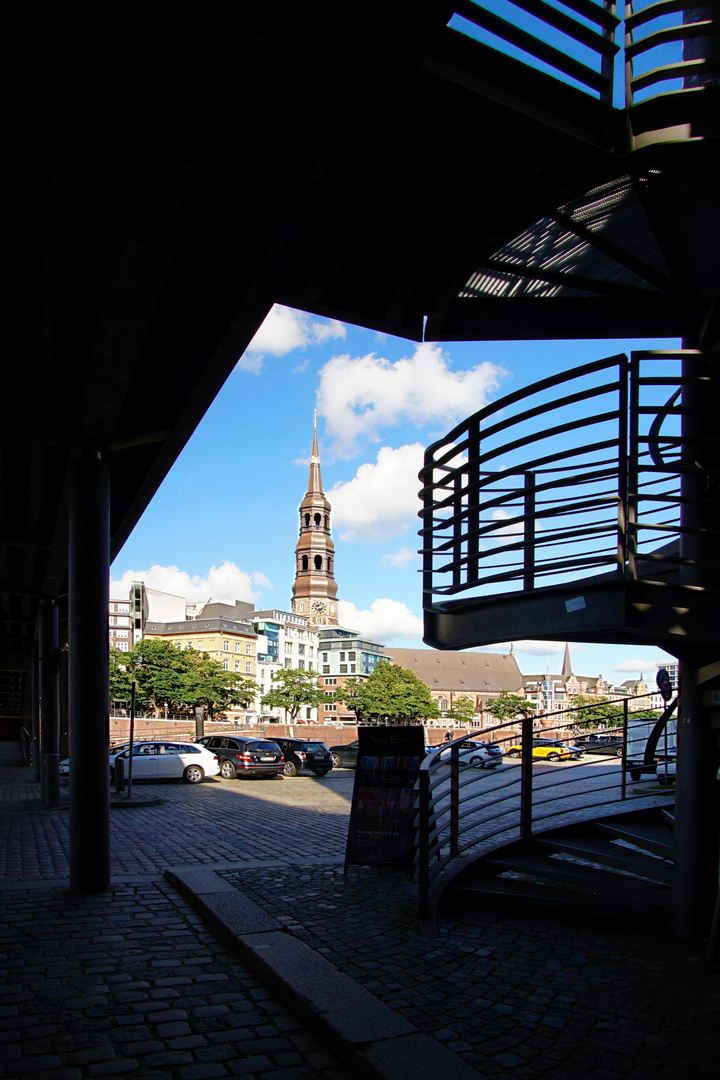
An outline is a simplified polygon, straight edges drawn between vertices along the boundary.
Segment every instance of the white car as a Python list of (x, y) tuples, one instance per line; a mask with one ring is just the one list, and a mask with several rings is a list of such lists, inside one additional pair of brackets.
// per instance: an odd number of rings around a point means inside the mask
[[(120, 752), (129, 748), (129, 742), (128, 742), (110, 747), (109, 751), (111, 758), (120, 753)], [(70, 763), (69, 759), (64, 759), (59, 762), (59, 772), (60, 776), (69, 776), (69, 767)]]
[[(217, 755), (203, 746), (190, 742), (145, 741), (133, 743), (132, 772), (133, 780), (181, 778), (191, 784), (199, 783), (207, 776), (216, 776), (221, 771)], [(124, 765), (124, 774), (127, 781), (129, 761), (129, 744), (124, 747), (115, 748), (115, 752), (111, 751), (109, 759), (111, 785), (115, 782), (115, 760), (122, 760)]]
[[(498, 749), (494, 749), (483, 743), (469, 740), (461, 743), (458, 750), (459, 764), (468, 765), (478, 769), (487, 768), (494, 768), (502, 763), (503, 757), (502, 752)], [(451, 746), (447, 745), (441, 751), (440, 758), (445, 762), (449, 762), (451, 754)]]

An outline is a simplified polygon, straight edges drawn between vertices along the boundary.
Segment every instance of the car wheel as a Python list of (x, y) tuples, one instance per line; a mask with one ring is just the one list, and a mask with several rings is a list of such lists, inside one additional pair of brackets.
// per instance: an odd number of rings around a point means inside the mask
[(638, 770), (630, 770), (630, 774), (633, 781), (640, 781), (642, 773)]
[(520, 758), (521, 756), (521, 752), (519, 751), (510, 751), (508, 755), (509, 756), (513, 758)]
[(228, 760), (223, 760), (220, 767), (220, 774), (223, 779), (234, 779), (237, 775), (236, 770), (232, 762)]
[(283, 775), (287, 777), (296, 777), (299, 771), (296, 765), (293, 761), (287, 761), (284, 766), (283, 771)]
[(183, 778), (187, 783), (194, 784), (200, 783), (204, 778), (204, 771), (199, 765), (190, 765), (184, 770)]
[(559, 755), (555, 753), (549, 753), (547, 756), (546, 760), (551, 761), (558, 761), (559, 759)]
[(329, 774), (330, 769), (316, 769), (312, 771), (316, 777), (323, 777)]
[(470, 761), (471, 766), (477, 769), (481, 769), (485, 767), (485, 763), (483, 759), (479, 757), (473, 757)]
[(332, 756), (333, 766), (338, 768), (342, 766), (342, 762), (340, 757), (337, 753), (333, 753)]
[(621, 758), (623, 754), (623, 748), (621, 747), (617, 747), (615, 753), (616, 757), (617, 757)]

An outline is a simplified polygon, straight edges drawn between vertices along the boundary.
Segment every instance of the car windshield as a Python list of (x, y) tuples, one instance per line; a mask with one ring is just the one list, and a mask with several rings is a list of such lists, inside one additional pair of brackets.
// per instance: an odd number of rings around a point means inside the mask
[(247, 743), (248, 748), (256, 751), (260, 751), (277, 753), (279, 749), (275, 743), (267, 741), (258, 741)]
[(323, 743), (317, 742), (303, 742), (302, 749), (306, 751), (315, 752), (327, 749), (326, 748)]

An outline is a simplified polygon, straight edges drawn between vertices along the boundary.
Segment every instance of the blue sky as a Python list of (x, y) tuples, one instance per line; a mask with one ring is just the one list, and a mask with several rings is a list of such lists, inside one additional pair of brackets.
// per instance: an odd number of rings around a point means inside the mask
[[(314, 411), (317, 407), (323, 485), (331, 504), (341, 622), (388, 646), (413, 647), (420, 644), (422, 628), (417, 475), (424, 448), (482, 405), (555, 371), (633, 348), (675, 347), (680, 343), (666, 340), (571, 342), (481, 342), (421, 345), (276, 306), (214, 401), (112, 567), (113, 582), (143, 579), (150, 586), (186, 596), (191, 601), (249, 599), (259, 607), (290, 608), (299, 504), (307, 488)], [(570, 649), (575, 673), (621, 680), (643, 673), (654, 680), (655, 664), (667, 658), (659, 649), (586, 645)], [(561, 669), (563, 644), (515, 642), (515, 651), (523, 673)], [(113, 596), (125, 588), (114, 584)]]

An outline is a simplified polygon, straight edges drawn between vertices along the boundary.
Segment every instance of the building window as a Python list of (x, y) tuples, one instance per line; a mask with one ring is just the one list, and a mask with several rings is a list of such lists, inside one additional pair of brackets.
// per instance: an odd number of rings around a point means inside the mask
[(236, 672), (239, 672), (241, 666), (239, 661), (235, 661), (235, 663), (234, 668)]
[(340, 652), (339, 656), (339, 660), (341, 661), (345, 661), (346, 657), (345, 653), (344, 652)]
[(325, 651), (322, 655), (322, 657), (323, 661), (327, 662), (328, 658), (328, 653), (326, 652)]
[(252, 645), (248, 642), (245, 649), (246, 655), (251, 655), (252, 653)]
[(223, 660), (223, 666), (225, 670), (229, 670), (229, 658), (228, 660), (227, 658)]
[(236, 641), (235, 646), (235, 652), (239, 653), (241, 650), (241, 643)]
[(292, 643), (286, 641), (285, 646), (285, 654), (288, 655), (292, 653)]
[(356, 666), (355, 664), (351, 664), (350, 667), (350, 671), (351, 673), (355, 673), (356, 671)]
[(303, 613), (305, 612), (305, 603), (301, 601), (298, 606), (300, 612)]
[(339, 667), (339, 671), (341, 675), (343, 674), (347, 674), (348, 672), (348, 668), (347, 664), (340, 664)]
[(304, 656), (305, 654), (305, 645), (303, 644), (299, 644), (298, 649), (298, 654)]
[(192, 650), (192, 642), (190, 641), (189, 640), (186, 644), (186, 650)]
[(182, 644), (181, 642), (177, 642), (176, 641), (175, 646), (178, 651), (181, 651), (182, 649)]
[(292, 661), (290, 658), (286, 658), (285, 661), (285, 668), (289, 670), (292, 666)]
[(312, 717), (312, 708), (308, 707), (306, 709), (306, 717), (309, 721)]
[(352, 651), (348, 653), (348, 659), (352, 661), (356, 659), (356, 655), (355, 651)]
[(311, 671), (313, 670), (313, 662), (314, 661), (310, 660), (308, 662), (308, 670)]
[(333, 677), (331, 678), (324, 678), (324, 686), (337, 686), (337, 679)]
[(116, 637), (119, 638), (127, 638), (128, 636), (128, 631), (126, 630), (117, 629), (115, 632)]
[(247, 673), (251, 673), (252, 671), (252, 666), (250, 662), (246, 662), (245, 667), (246, 674)]
[(299, 670), (305, 670), (305, 663), (302, 659), (298, 661), (298, 666)]
[(128, 642), (119, 642), (117, 647), (118, 647), (120, 651), (126, 652), (129, 651), (129, 647)]
[(223, 643), (223, 650), (225, 651), (229, 651), (230, 645), (229, 641), (225, 640)]
[(337, 704), (333, 703), (324, 703), (324, 712), (337, 712)]
[(324, 674), (328, 674), (330, 670), (330, 666), (328, 665), (323, 665), (322, 669), (323, 673)]
[(446, 712), (448, 709), (448, 703), (446, 699), (441, 698), (438, 702), (438, 705), (441, 712)]

